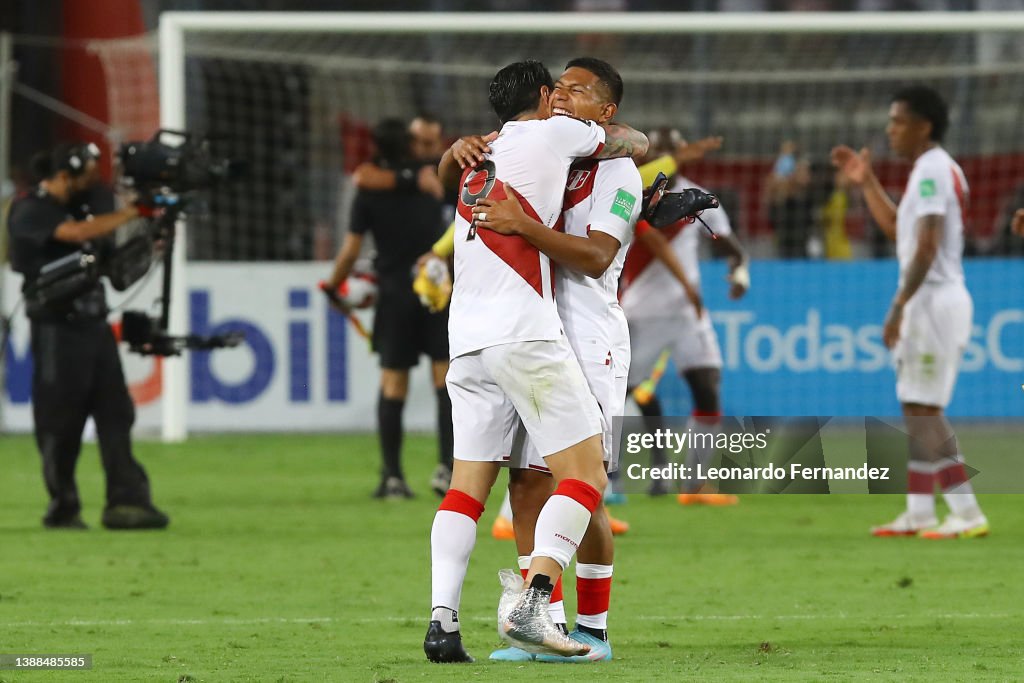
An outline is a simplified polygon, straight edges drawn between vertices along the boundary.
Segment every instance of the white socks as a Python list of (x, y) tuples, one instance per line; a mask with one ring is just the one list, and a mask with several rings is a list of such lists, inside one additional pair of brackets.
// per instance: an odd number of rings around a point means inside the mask
[[(483, 505), (465, 493), (450, 488), (435, 515), (431, 533), (431, 591), (432, 621), (437, 613), (445, 631), (458, 630), (457, 612), (460, 606), (461, 592), (471, 554), (476, 540), (477, 522), (484, 509)], [(452, 613), (446, 617), (446, 612), (439, 612), (439, 608), (447, 608)]]
[(547, 557), (556, 561), (564, 569), (572, 559), (589, 525), (591, 514), (601, 501), (601, 493), (584, 481), (572, 479), (566, 479), (561, 481), (541, 510), (536, 523), (535, 539), (533, 557)]

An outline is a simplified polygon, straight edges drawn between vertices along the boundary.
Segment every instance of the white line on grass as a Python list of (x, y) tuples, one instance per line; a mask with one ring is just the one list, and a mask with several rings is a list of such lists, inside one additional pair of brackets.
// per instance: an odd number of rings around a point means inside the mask
[[(400, 616), (380, 616), (351, 619), (347, 618), (321, 617), (295, 618), (273, 617), (250, 618), (144, 619), (90, 620), (78, 619), (42, 621), (0, 622), (0, 627), (7, 628), (32, 627), (97, 627), (153, 625), (158, 626), (260, 625), (265, 624), (366, 623), (418, 621), (418, 617)], [(615, 615), (614, 620), (618, 622), (639, 620), (679, 622), (700, 621), (795, 620), (822, 620), (839, 621), (859, 619), (875, 621), (922, 619), (1019, 619), (1023, 615), (1004, 613), (959, 613), (882, 615), (876, 614), (853, 615), (841, 614), (751, 615), (711, 615), (705, 614), (683, 615)], [(493, 616), (475, 616), (468, 620), (479, 622), (493, 621)]]

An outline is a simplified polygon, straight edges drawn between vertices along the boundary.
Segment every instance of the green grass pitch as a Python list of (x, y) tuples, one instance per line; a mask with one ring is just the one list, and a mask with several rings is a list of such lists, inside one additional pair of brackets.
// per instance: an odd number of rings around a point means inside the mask
[(89, 532), (44, 532), (39, 523), (45, 502), (37, 455), (31, 438), (0, 436), (0, 654), (93, 654), (94, 668), (83, 672), (0, 672), (0, 681), (266, 681), (803, 680), (1018, 680), (1024, 671), (1024, 587), (1024, 507), (1016, 495), (982, 497), (994, 530), (991, 538), (957, 542), (869, 538), (867, 528), (898, 513), (902, 498), (876, 496), (748, 496), (731, 509), (682, 509), (671, 499), (636, 497), (614, 511), (634, 527), (618, 542), (611, 620), (614, 663), (585, 666), (493, 664), (486, 659), (495, 642), (496, 570), (515, 563), (513, 546), (490, 539), (489, 526), (500, 500), (492, 498), (483, 519), (462, 602), (465, 643), (479, 663), (446, 668), (426, 663), (421, 647), (429, 609), (429, 531), (436, 501), (425, 485), (436, 453), (433, 438), (410, 436), (405, 443), (409, 481), (421, 495), (411, 503), (370, 501), (377, 470), (377, 444), (372, 436), (262, 435), (198, 437), (184, 445), (138, 444), (137, 451), (150, 473), (157, 502), (173, 516), (168, 532), (112, 533), (98, 527), (103, 484), (94, 445), (86, 447), (78, 470)]

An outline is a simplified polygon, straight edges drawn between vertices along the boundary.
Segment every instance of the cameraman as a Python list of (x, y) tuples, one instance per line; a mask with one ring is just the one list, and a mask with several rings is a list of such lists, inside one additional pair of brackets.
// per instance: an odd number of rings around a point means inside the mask
[(8, 219), (10, 258), (13, 269), (25, 277), (23, 286), (31, 325), (31, 346), (34, 360), (32, 394), (36, 442), (42, 456), (44, 479), (51, 499), (43, 523), (46, 528), (87, 528), (80, 516), (81, 506), (74, 475), (84, 425), (90, 414), (95, 420), (106, 482), (107, 500), (101, 523), (109, 529), (165, 528), (170, 519), (152, 505), (147, 474), (131, 453), (130, 429), (134, 421), (134, 406), (127, 390), (116, 342), (105, 317), (108, 312), (103, 285), (97, 282), (76, 295), (42, 304), (33, 300), (33, 288), (43, 266), (81, 249), (84, 243), (107, 236), (139, 214), (133, 206), (91, 217), (72, 204), (73, 198), (89, 191), (97, 179), (95, 147), (65, 143), (35, 158), (32, 167), (40, 184), (13, 202)]
[[(430, 357), (436, 398), (439, 436), (439, 463), (431, 479), (431, 488), (442, 496), (450, 484), (453, 441), (451, 404), (445, 383), (448, 361), (447, 309), (432, 314), (423, 306), (412, 289), (414, 268), (420, 255), (428, 251), (444, 230), (440, 192), (412, 191), (406, 187), (387, 190), (360, 190), (353, 203), (351, 227), (336, 258), (332, 274), (326, 285), (328, 290), (336, 290), (348, 277), (361, 250), (365, 233), (372, 233), (376, 252), (374, 261), (379, 291), (373, 326), (373, 349), (380, 357), (381, 379), (378, 406), (378, 432), (383, 463), (381, 482), (373, 496), (388, 499), (409, 498), (413, 495), (405, 480), (401, 463), (403, 431), (402, 418), (408, 390), (410, 368), (417, 366), (421, 353)], [(410, 133), (402, 120), (385, 119), (376, 126), (373, 136), (377, 151), (376, 167), (407, 177), (407, 183), (427, 176), (441, 188), (432, 164), (414, 158)]]

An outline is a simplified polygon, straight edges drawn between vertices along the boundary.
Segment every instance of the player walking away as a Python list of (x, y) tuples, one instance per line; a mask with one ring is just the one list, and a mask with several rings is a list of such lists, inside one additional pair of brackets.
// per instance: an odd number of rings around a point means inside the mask
[[(970, 486), (952, 427), (943, 412), (952, 395), (962, 354), (969, 338), (974, 304), (965, 286), (962, 259), (968, 187), (962, 169), (940, 145), (949, 123), (948, 107), (937, 92), (921, 85), (900, 90), (892, 99), (886, 132), (893, 152), (914, 164), (899, 206), (894, 204), (871, 169), (869, 151), (840, 146), (832, 150), (832, 161), (856, 184), (862, 186), (871, 215), (889, 238), (896, 241), (900, 269), (899, 286), (883, 325), (883, 340), (896, 359), (897, 391), (910, 435), (907, 510), (890, 523), (871, 529), (875, 536), (919, 535), (926, 538), (962, 538), (988, 535), (989, 526)], [(942, 524), (937, 526), (934, 491), (937, 482), (951, 511)]]
[[(696, 433), (717, 434), (722, 416), (720, 394), (722, 358), (716, 334), (701, 298), (698, 254), (700, 234), (709, 234), (700, 224), (681, 221), (659, 231), (642, 220), (637, 225), (637, 243), (629, 254), (623, 272), (621, 302), (629, 323), (632, 357), (628, 384), (650, 429), (656, 429), (664, 411), (655, 393), (634, 391), (651, 375), (665, 349), (691, 390), (693, 406), (689, 427)], [(723, 208), (705, 210), (702, 216), (717, 237), (716, 242), (726, 251), (729, 262), (730, 298), (737, 299), (744, 295), (749, 286), (746, 255), (733, 233), (729, 219)], [(694, 155), (720, 146), (705, 141), (688, 146), (676, 130), (652, 133), (652, 149), (675, 155), (677, 162), (699, 158)], [(735, 496), (705, 491), (699, 480), (677, 496), (680, 504), (732, 505), (738, 501)], [(693, 468), (698, 462), (706, 469), (713, 454), (713, 437), (688, 450), (687, 464)], [(677, 172), (670, 181), (670, 188), (701, 187)], [(669, 492), (661, 480), (652, 483), (650, 495), (662, 495)], [(661, 449), (651, 452), (655, 464), (665, 464), (668, 458)]]
[(450, 307), (450, 366), (447, 382), (452, 397), (455, 441), (455, 463), (451, 486), (436, 514), (431, 532), (433, 613), (423, 647), (430, 661), (472, 661), (462, 647), (457, 614), (462, 585), (475, 539), (477, 523), (502, 462), (510, 458), (512, 427), (519, 418), (556, 480), (556, 488), (537, 518), (532, 557), (524, 589), (503, 602), (498, 621), (502, 636), (527, 649), (558, 654), (586, 654), (590, 648), (571, 639), (555, 627), (547, 608), (553, 587), (579, 546), (607, 481), (603, 460), (601, 413), (563, 331), (552, 292), (553, 268), (548, 257), (523, 238), (478, 229), (471, 211), (478, 198), (503, 199), (510, 184), (529, 215), (550, 228), (558, 218), (570, 164), (579, 157), (611, 158), (646, 153), (646, 136), (615, 123), (603, 127), (568, 117), (548, 117), (552, 78), (541, 63), (527, 60), (500, 69), (489, 86), (489, 100), (503, 127), (484, 154), (485, 138), (457, 142), (441, 162), (440, 175), (449, 185), (463, 167), (455, 240), (455, 286)]
[[(360, 190), (353, 203), (351, 227), (336, 258), (332, 274), (325, 286), (332, 291), (347, 279), (362, 248), (364, 235), (372, 233), (376, 249), (375, 265), (379, 291), (374, 320), (373, 347), (380, 357), (381, 383), (378, 404), (378, 433), (383, 463), (381, 482), (374, 494), (378, 498), (411, 498), (413, 494), (405, 481), (401, 464), (403, 432), (402, 419), (409, 380), (409, 370), (418, 364), (420, 355), (425, 353), (430, 359), (436, 396), (439, 440), (439, 464), (431, 481), (432, 487), (441, 495), (446, 492), (451, 470), (453, 442), (451, 402), (444, 381), (448, 366), (447, 311), (430, 312), (424, 308), (412, 290), (412, 271), (417, 259), (442, 233), (444, 227), (440, 200), (427, 192)], [(431, 167), (412, 159), (410, 137), (402, 120), (388, 119), (379, 123), (374, 135), (378, 153), (376, 164), (396, 170), (419, 165), (429, 176), (434, 173)]]

